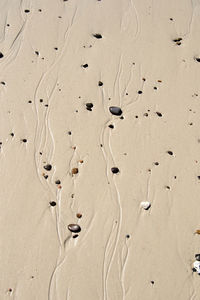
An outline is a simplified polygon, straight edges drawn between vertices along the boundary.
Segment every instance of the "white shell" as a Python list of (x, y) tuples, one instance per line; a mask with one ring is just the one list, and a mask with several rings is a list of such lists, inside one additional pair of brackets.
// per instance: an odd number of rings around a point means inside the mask
[(142, 201), (140, 205), (143, 209), (147, 210), (151, 207), (151, 203), (147, 201), (143, 201), (143, 203)]

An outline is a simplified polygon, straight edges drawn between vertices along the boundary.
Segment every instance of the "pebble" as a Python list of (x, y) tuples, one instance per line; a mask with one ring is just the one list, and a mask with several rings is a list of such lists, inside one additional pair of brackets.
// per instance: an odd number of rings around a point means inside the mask
[(151, 203), (148, 201), (144, 201), (140, 203), (140, 205), (143, 209), (147, 210), (151, 207)]
[(119, 173), (119, 169), (116, 167), (112, 167), (111, 170), (113, 174), (115, 174)]
[(54, 207), (55, 205), (56, 207), (56, 202), (55, 201), (51, 201), (49, 204)]
[(69, 223), (68, 228), (71, 232), (73, 232), (77, 233), (81, 231), (81, 227), (77, 224), (70, 224)]
[(198, 261), (200, 261), (200, 254), (195, 254), (195, 259)]
[(82, 214), (80, 213), (78, 213), (76, 214), (77, 218), (81, 218), (82, 216)]
[(122, 112), (121, 108), (115, 106), (111, 106), (110, 108), (109, 106), (109, 110), (111, 114), (119, 116), (123, 113)]
[(93, 103), (86, 103), (86, 109), (90, 111), (92, 111), (93, 105), (94, 107)]
[(55, 184), (59, 184), (57, 185), (61, 184), (61, 181), (60, 180), (56, 180), (55, 183)]
[(44, 169), (48, 171), (50, 171), (52, 168), (53, 167), (49, 164), (48, 164), (44, 166)]
[(78, 173), (78, 168), (73, 168), (71, 172), (73, 175)]
[(97, 33), (98, 34), (93, 34), (93, 35), (95, 38), (100, 39), (102, 38), (102, 35)]

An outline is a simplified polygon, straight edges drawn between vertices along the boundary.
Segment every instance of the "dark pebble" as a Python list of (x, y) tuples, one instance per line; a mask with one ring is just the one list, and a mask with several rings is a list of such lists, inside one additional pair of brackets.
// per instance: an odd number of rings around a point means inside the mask
[(76, 234), (72, 236), (74, 237), (72, 238), (76, 238), (80, 235)]
[(123, 113), (122, 112), (121, 108), (115, 106), (111, 106), (110, 108), (109, 106), (109, 110), (111, 114), (119, 116)]
[(78, 213), (76, 214), (77, 218), (81, 218), (82, 216), (82, 214), (80, 213)]
[(138, 94), (142, 94), (142, 91), (140, 90), (139, 89)]
[(94, 37), (98, 39), (101, 39), (102, 37), (102, 35), (100, 34), (93, 34)]
[(88, 64), (86, 64), (82, 65), (83, 68), (87, 68), (88, 66)]
[(50, 171), (52, 168), (53, 167), (49, 164), (48, 164), (44, 166), (44, 169), (48, 171)]
[(111, 170), (113, 174), (115, 174), (119, 173), (119, 169), (116, 167), (112, 167)]
[(27, 9), (24, 10), (25, 13), (29, 13), (31, 11)]
[(162, 113), (158, 112), (155, 113), (160, 117), (162, 117)]
[(98, 84), (98, 86), (103, 86), (103, 82), (99, 81)]
[(5, 82), (3, 81), (0, 82), (2, 83), (0, 84), (5, 85)]
[(14, 133), (10, 133), (11, 136), (14, 137)]
[(1, 51), (0, 53), (0, 58), (3, 58), (4, 56)]
[(182, 39), (183, 38), (178, 38), (173, 40), (175, 43), (176, 41), (176, 43), (181, 41)]
[(191, 269), (193, 270), (191, 271), (196, 272), (196, 269), (194, 268)]
[(37, 51), (34, 52), (36, 53), (34, 54), (39, 55), (39, 52)]
[(130, 235), (126, 235), (126, 238), (129, 239), (130, 237)]
[(169, 155), (173, 155), (173, 152), (172, 151), (168, 151), (167, 152)]
[(151, 281), (151, 284), (154, 284), (154, 281)]
[(73, 232), (77, 233), (81, 231), (81, 227), (77, 224), (70, 224), (69, 223), (68, 228), (71, 232)]
[(71, 131), (68, 131), (68, 135), (71, 135), (72, 134)]
[(195, 58), (197, 62), (200, 62), (200, 58)]
[(27, 141), (27, 139), (22, 139), (22, 142), (26, 143)]
[(200, 261), (200, 254), (195, 254), (195, 259), (198, 261)]
[(44, 175), (44, 178), (47, 179), (48, 177), (48, 175)]
[(56, 180), (55, 183), (56, 184), (61, 184), (61, 181), (60, 180)]
[(115, 126), (111, 124), (107, 126), (110, 128), (113, 129), (114, 127)]
[(90, 111), (92, 111), (93, 105), (93, 103), (86, 103), (86, 109)]
[(51, 201), (49, 204), (54, 207), (55, 205), (56, 207), (56, 202), (55, 201)]
[(72, 172), (72, 175), (77, 174), (78, 174), (78, 168), (73, 168), (71, 172)]
[(198, 176), (197, 177), (200, 181), (200, 176)]

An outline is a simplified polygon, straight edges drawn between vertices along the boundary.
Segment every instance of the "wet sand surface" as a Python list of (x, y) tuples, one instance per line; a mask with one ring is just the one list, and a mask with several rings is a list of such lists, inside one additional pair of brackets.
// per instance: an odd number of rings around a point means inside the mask
[(200, 250), (200, 230), (200, 214), (199, 205), (200, 183), (200, 89), (199, 85), (200, 67), (200, 0), (143, 1), (137, 0), (87, 0), (49, 1), (2, 0), (0, 4), (1, 17), (0, 22), (0, 143), (1, 201), (0, 224), (1, 231), (0, 248), (1, 277), (0, 282), (0, 299), (31, 300), (178, 300), (200, 300), (200, 276), (191, 270), (196, 255)]

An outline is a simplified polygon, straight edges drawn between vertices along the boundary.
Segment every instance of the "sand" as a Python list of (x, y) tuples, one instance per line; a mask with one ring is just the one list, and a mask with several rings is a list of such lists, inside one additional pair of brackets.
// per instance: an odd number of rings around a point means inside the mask
[[(194, 232), (200, 229), (200, 133), (199, 129), (200, 97), (199, 83), (200, 71), (200, 0), (176, 0), (136, 0), (71, 0), (11, 1), (1, 0), (0, 39), (0, 142), (1, 200), (0, 223), (1, 232), (0, 259), (1, 272), (0, 287), (0, 299), (33, 300), (200, 300), (200, 276), (192, 270), (195, 254), (200, 253), (200, 234)], [(113, 106), (121, 108), (121, 115), (113, 115), (108, 109)]]

